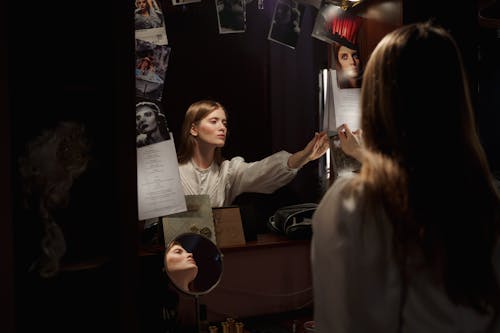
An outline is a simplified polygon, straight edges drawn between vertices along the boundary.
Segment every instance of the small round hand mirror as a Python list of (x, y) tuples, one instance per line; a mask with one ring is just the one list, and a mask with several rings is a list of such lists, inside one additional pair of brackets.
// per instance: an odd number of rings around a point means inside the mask
[(201, 295), (210, 292), (219, 282), (221, 278), (223, 269), (222, 254), (215, 244), (208, 238), (199, 234), (193, 233), (183, 233), (178, 236), (167, 245), (164, 258), (165, 270), (170, 280), (175, 287), (186, 294), (195, 295)]

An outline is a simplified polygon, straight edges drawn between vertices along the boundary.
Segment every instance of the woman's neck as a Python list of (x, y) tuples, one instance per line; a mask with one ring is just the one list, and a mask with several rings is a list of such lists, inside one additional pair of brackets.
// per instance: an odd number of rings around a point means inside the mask
[(202, 169), (206, 169), (210, 167), (210, 166), (213, 162), (215, 158), (215, 147), (211, 145), (205, 145), (201, 144), (198, 142), (195, 147), (192, 159), (197, 166)]

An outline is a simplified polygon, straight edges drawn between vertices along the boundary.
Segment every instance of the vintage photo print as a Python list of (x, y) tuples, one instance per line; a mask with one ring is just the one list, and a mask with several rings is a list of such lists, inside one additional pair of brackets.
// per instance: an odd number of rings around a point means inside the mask
[(295, 50), (300, 32), (300, 27), (304, 10), (305, 9), (304, 5), (292, 0), (278, 0), (275, 5), (272, 22), (268, 36), (268, 39), (291, 48)]
[(331, 31), (331, 27), (334, 17), (343, 13), (343, 10), (338, 6), (331, 4), (326, 3), (318, 11), (312, 33), (312, 37), (328, 43), (333, 45), (334, 41)]
[(135, 25), (135, 30), (151, 29), (156, 28), (164, 27), (164, 16), (162, 11), (156, 0), (133, 0), (135, 3), (134, 17)]
[(358, 35), (363, 19), (359, 16), (351, 14), (334, 5), (326, 4), (318, 12), (313, 29), (312, 36), (330, 44), (338, 43), (352, 49), (357, 48), (357, 41)]
[(178, 5), (182, 5), (192, 3), (198, 3), (202, 1), (200, 0), (172, 0), (172, 4), (175, 6)]
[(162, 111), (161, 105), (158, 101), (143, 99), (138, 99), (136, 102), (136, 146), (138, 148), (170, 139), (170, 133), (165, 115)]
[(318, 12), (313, 29), (312, 36), (318, 39), (326, 42), (332, 46), (332, 63), (335, 67), (337, 74), (337, 79), (338, 87), (342, 89), (347, 88), (361, 88), (363, 66), (360, 54), (360, 48), (358, 42), (358, 36), (363, 19), (356, 15), (350, 14), (339, 7), (331, 4), (325, 4)]
[(215, 0), (215, 4), (217, 12), (219, 31), (220, 34), (235, 33), (242, 33), (246, 31), (246, 11), (245, 0)]
[(351, 88), (360, 88), (362, 83), (363, 70), (363, 66), (360, 55), (358, 46), (352, 47), (335, 42), (333, 45), (333, 56), (335, 65), (338, 88), (342, 89)]
[(135, 49), (136, 53), (136, 67), (135, 71), (136, 81), (136, 95), (139, 97), (149, 98), (150, 99), (161, 100), (163, 89), (171, 48), (165, 45), (158, 45), (140, 40), (136, 40), (136, 45)]
[(146, 41), (153, 44), (162, 45), (167, 45), (168, 43), (168, 39), (167, 35), (166, 30), (163, 26), (159, 28), (146, 29), (140, 30), (136, 30), (135, 33), (135, 39)]

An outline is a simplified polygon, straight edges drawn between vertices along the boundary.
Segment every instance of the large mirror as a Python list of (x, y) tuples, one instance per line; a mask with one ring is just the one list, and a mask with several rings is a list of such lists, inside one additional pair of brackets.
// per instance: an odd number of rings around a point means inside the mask
[(223, 265), (222, 254), (216, 245), (208, 238), (199, 234), (193, 233), (183, 233), (174, 238), (167, 246), (165, 250), (164, 261), (166, 273), (173, 285), (179, 290), (184, 293), (195, 296), (205, 294), (209, 292), (216, 287), (221, 278), (223, 270)]

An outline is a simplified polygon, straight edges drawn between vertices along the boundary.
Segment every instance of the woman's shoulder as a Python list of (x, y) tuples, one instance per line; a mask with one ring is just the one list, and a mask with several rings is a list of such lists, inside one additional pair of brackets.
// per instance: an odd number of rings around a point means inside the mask
[(235, 164), (243, 162), (245, 162), (245, 159), (241, 156), (235, 156), (231, 158), (223, 160), (223, 163), (222, 161), (221, 165), (225, 164), (232, 165), (230, 164)]
[(219, 167), (220, 171), (224, 173), (230, 173), (235, 169), (239, 168), (241, 165), (245, 164), (245, 161), (243, 157), (239, 156), (236, 156), (229, 159), (224, 159), (221, 163)]
[(362, 186), (359, 181), (357, 176), (342, 176), (333, 183), (320, 201), (315, 216), (316, 220), (331, 219), (333, 215), (341, 217), (340, 221), (348, 221), (356, 218), (355, 216), (359, 215), (364, 205), (364, 192)]
[(346, 199), (347, 198), (359, 198), (360, 195), (362, 195), (362, 186), (356, 174), (351, 175), (346, 175), (342, 176), (335, 180), (333, 184), (329, 188), (325, 194), (321, 201), (329, 201), (333, 200), (336, 202), (342, 202), (336, 198)]

